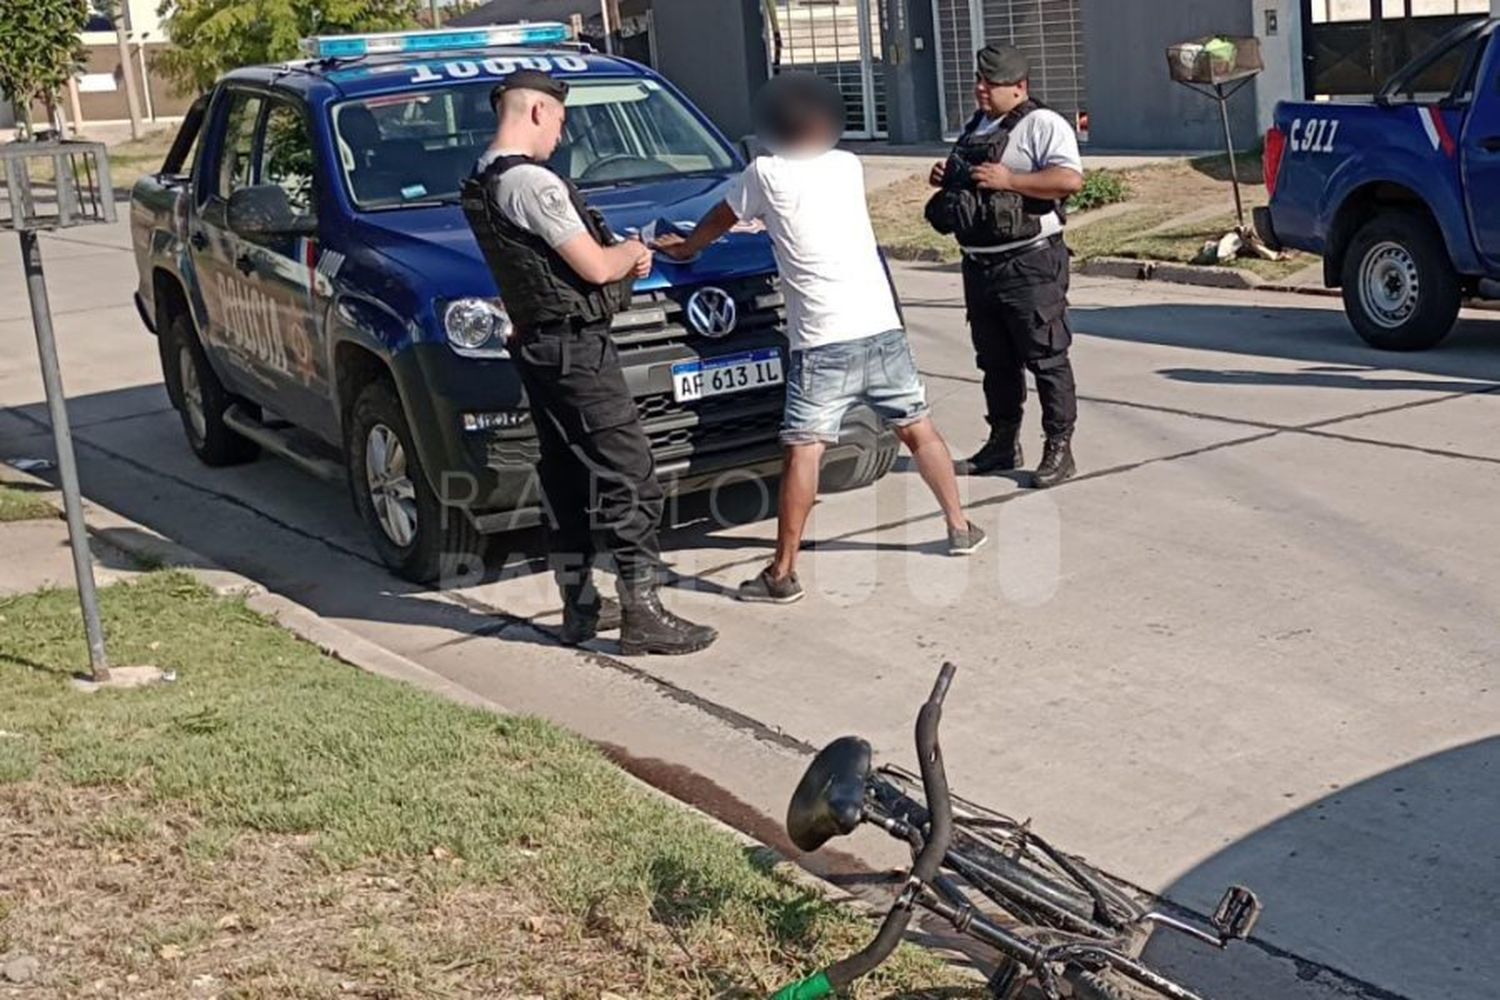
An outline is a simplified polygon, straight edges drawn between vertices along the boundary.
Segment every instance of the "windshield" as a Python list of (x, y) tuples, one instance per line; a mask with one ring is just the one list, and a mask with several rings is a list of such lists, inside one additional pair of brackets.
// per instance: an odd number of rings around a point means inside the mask
[[(363, 210), (457, 200), (461, 183), (494, 136), (495, 120), (488, 101), (493, 82), (383, 95), (342, 103), (333, 113), (343, 171), (356, 204)], [(735, 162), (727, 149), (676, 97), (654, 80), (605, 80), (572, 84), (567, 102), (568, 114), (563, 139), (550, 165), (583, 187), (618, 184), (688, 174), (719, 173), (731, 170)]]

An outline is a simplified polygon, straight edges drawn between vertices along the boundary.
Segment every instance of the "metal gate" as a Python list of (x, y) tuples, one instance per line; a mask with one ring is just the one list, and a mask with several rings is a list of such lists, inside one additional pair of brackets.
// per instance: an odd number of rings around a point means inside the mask
[(768, 9), (774, 12), (772, 50), (773, 73), (794, 70), (815, 72), (837, 85), (844, 97), (848, 116), (846, 136), (852, 138), (882, 138), (888, 135), (878, 0), (769, 0)]
[(1490, 0), (1303, 0), (1305, 79), (1306, 98), (1373, 95), (1388, 78), (1456, 26), (1490, 12)]
[(944, 127), (949, 134), (957, 134), (972, 113), (973, 103), (974, 52), (990, 42), (1009, 44), (1021, 49), (1032, 61), (1032, 90), (1039, 99), (1078, 124), (1086, 109), (1083, 33), (1080, 0), (931, 0), (938, 43), (938, 72)]

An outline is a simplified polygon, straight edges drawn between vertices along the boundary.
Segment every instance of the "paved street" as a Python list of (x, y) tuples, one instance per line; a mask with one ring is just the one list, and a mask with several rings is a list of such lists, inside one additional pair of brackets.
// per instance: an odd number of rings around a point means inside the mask
[[(910, 764), (914, 712), (944, 658), (962, 667), (945, 722), (945, 753), (957, 789), (1019, 816), (1116, 874), (1202, 913), (1232, 880), (1252, 885), (1267, 904), (1255, 945), (1222, 956), (1159, 940), (1156, 957), (1214, 998), (1493, 998), (1500, 972), (1500, 855), (1495, 851), (1500, 767), (1500, 549), (1492, 526), (1500, 475), (1500, 323), (1475, 316), (1437, 352), (1382, 356), (1359, 345), (1332, 299), (1089, 280), (1075, 283), (1076, 365), (1083, 394), (1077, 448), (1083, 476), (1052, 493), (1032, 494), (1007, 477), (967, 482), (970, 502), (994, 543), (969, 562), (941, 556), (942, 525), (914, 472), (904, 465), (872, 491), (827, 497), (816, 510), (804, 575), (810, 599), (789, 609), (740, 606), (725, 595), (766, 557), (774, 529), (749, 494), (678, 506), (666, 543), (683, 582), (671, 604), (720, 626), (724, 637), (708, 654), (681, 660), (616, 660), (610, 641), (582, 654), (557, 648), (537, 626), (556, 624), (555, 597), (526, 537), (499, 578), (440, 594), (410, 587), (378, 566), (345, 493), (270, 458), (233, 470), (207, 470), (193, 460), (161, 387), (154, 345), (134, 314), (128, 230), (121, 225), (48, 240), (45, 250), (86, 491), (91, 498), (515, 710), (548, 715), (610, 748), (626, 766), (759, 836), (772, 838), (809, 749), (848, 731), (867, 735), (883, 757)], [(955, 273), (932, 264), (896, 270), (937, 417), (958, 452), (979, 444), (983, 422)], [(5, 242), (0, 259), (0, 458), (48, 454), (44, 407), (15, 246)], [(842, 846), (873, 865), (900, 859), (869, 830)], [(1041, 446), (1033, 412), (1026, 443), (1034, 462)]]

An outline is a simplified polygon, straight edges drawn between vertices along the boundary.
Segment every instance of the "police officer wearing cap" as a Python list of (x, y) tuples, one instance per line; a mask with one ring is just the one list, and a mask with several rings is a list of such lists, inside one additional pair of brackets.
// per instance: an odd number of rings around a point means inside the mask
[[(551, 518), (550, 563), (564, 598), (563, 641), (576, 646), (604, 630), (619, 627), (624, 654), (682, 654), (704, 649), (716, 639), (715, 630), (683, 620), (662, 607), (658, 591), (659, 551), (657, 532), (664, 504), (650, 449), (609, 332), (611, 316), (629, 303), (635, 279), (650, 274), (653, 253), (639, 241), (619, 241), (571, 183), (546, 165), (563, 137), (567, 85), (542, 72), (520, 69), (492, 92), (490, 100), (498, 116), (497, 135), (462, 188), (463, 210), (500, 288), (515, 331), (509, 347), (527, 394), (540, 447), (538, 472)], [(615, 560), (620, 603), (600, 597), (593, 580), (597, 533)]]
[(962, 250), (965, 298), (978, 365), (982, 372), (990, 435), (983, 447), (966, 463), (971, 474), (1013, 470), (1024, 464), (1019, 435), (1026, 392), (1025, 371), (1033, 373), (1041, 406), (1046, 448), (1032, 478), (1037, 487), (1053, 486), (1075, 474), (1070, 442), (1076, 420), (1076, 390), (1069, 354), (1071, 335), (1067, 313), (1069, 253), (1063, 241), (1064, 201), (1083, 186), (1083, 169), (1076, 135), (1067, 120), (1030, 97), (1028, 58), (1012, 47), (997, 45), (979, 51), (975, 93), (978, 109), (961, 134), (948, 159), (934, 166), (930, 180), (939, 190), (927, 205), (927, 219), (939, 232), (955, 236)]

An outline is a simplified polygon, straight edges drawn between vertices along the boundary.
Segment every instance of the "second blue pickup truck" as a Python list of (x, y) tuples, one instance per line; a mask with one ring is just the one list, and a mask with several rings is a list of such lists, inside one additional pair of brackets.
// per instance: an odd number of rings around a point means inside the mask
[(1322, 254), (1327, 286), (1341, 288), (1349, 319), (1364, 341), (1383, 350), (1419, 350), (1434, 346), (1451, 331), (1464, 298), (1500, 299), (1500, 44), (1495, 43), (1500, 20), (1480, 18), (1455, 30), (1397, 74), (1370, 103), (1290, 102), (1279, 104), (1265, 147), (1265, 172), (1271, 205), (1256, 212), (1256, 228), (1270, 244)]

